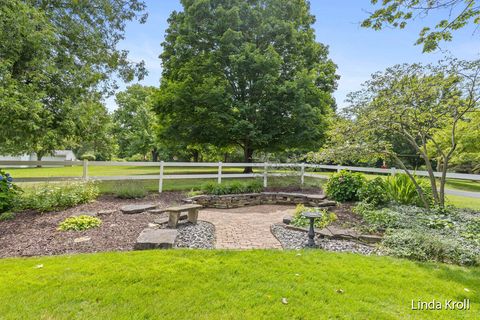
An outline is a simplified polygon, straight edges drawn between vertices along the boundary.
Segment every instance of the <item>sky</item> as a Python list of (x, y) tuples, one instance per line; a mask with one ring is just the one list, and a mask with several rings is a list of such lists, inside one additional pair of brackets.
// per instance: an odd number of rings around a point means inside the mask
[[(334, 94), (339, 109), (346, 106), (345, 99), (348, 93), (360, 89), (362, 83), (368, 80), (371, 74), (385, 69), (396, 64), (403, 63), (424, 62), (422, 63), (436, 62), (445, 56), (444, 52), (448, 52), (456, 58), (465, 59), (479, 58), (480, 46), (480, 39), (479, 32), (475, 33), (473, 28), (465, 28), (454, 33), (454, 38), (452, 42), (442, 43), (441, 48), (443, 52), (427, 53), (422, 53), (422, 47), (414, 45), (420, 30), (423, 26), (435, 24), (445, 12), (440, 12), (436, 15), (421, 19), (417, 19), (411, 23), (403, 30), (389, 28), (377, 31), (360, 27), (360, 23), (376, 8), (367, 0), (311, 0), (311, 13), (316, 16), (316, 22), (313, 26), (316, 32), (316, 40), (328, 46), (330, 53), (330, 57), (338, 67), (337, 73), (340, 77), (338, 88)], [(162, 50), (161, 44), (168, 25), (167, 20), (172, 11), (183, 11), (179, 0), (145, 0), (149, 16), (145, 25), (134, 21), (127, 24), (125, 39), (119, 44), (119, 48), (128, 50), (132, 61), (145, 61), (149, 75), (138, 83), (159, 87), (162, 69), (159, 57)], [(116, 106), (113, 96), (105, 101), (109, 110), (114, 110)], [(119, 82), (121, 90), (132, 83), (126, 84)]]

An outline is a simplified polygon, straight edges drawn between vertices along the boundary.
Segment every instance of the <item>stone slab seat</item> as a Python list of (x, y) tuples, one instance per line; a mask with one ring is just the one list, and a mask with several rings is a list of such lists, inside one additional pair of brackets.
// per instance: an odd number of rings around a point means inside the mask
[(168, 249), (172, 248), (178, 235), (178, 231), (170, 229), (151, 229), (147, 228), (142, 231), (138, 237), (133, 249), (137, 250), (160, 249)]
[(126, 205), (122, 207), (121, 208), (122, 213), (127, 214), (133, 214), (140, 213), (153, 209), (154, 209), (158, 206), (155, 204), (142, 204), (138, 205)]
[(196, 224), (198, 219), (198, 210), (204, 206), (197, 204), (184, 204), (186, 205), (182, 205), (173, 207), (169, 207), (164, 210), (164, 212), (168, 213), (169, 216), (168, 225), (170, 228), (176, 228), (178, 223), (178, 221), (182, 212), (188, 212), (188, 221), (192, 223)]

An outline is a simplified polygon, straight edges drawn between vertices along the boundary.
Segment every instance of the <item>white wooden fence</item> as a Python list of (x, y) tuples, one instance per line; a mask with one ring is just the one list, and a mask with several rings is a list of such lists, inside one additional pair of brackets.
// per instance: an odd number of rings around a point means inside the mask
[[(85, 160), (83, 161), (0, 161), (0, 168), (16, 167), (20, 166), (25, 167), (45, 166), (46, 167), (83, 166), (82, 177), (41, 177), (15, 178), (17, 182), (65, 181), (72, 180), (91, 180), (104, 181), (127, 180), (159, 180), (159, 192), (162, 192), (164, 180), (179, 179), (217, 179), (218, 184), (222, 182), (222, 179), (237, 178), (255, 178), (262, 177), (265, 188), (268, 181), (268, 176), (298, 176), (302, 185), (306, 177), (326, 179), (330, 176), (315, 172), (313, 170), (336, 170), (334, 171), (346, 170), (358, 172), (382, 174), (388, 174), (393, 175), (402, 171), (395, 168), (386, 169), (380, 168), (358, 167), (331, 165), (312, 164), (300, 163), (233, 163), (211, 162), (207, 163), (187, 162), (132, 162), (90, 161)], [(89, 176), (89, 166), (119, 166), (154, 167), (158, 168), (160, 174), (150, 175), (105, 176)], [(197, 174), (165, 174), (164, 172), (166, 167), (208, 167), (217, 168), (217, 173)], [(452, 179), (459, 179), (475, 181), (480, 181), (480, 174), (472, 174), (447, 173), (447, 178)], [(260, 172), (247, 174), (241, 173), (224, 173), (222, 168), (231, 168), (250, 167), (258, 169)], [(413, 171), (416, 176), (428, 176), (428, 171)], [(283, 170), (295, 169), (295, 172), (278, 172)], [(435, 172), (435, 177), (441, 177), (441, 172)], [(268, 172), (272, 169), (277, 172)]]

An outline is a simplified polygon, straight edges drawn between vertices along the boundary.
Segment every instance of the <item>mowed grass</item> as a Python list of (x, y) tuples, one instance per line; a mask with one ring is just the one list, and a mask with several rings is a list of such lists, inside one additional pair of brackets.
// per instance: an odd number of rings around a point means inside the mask
[[(69, 167), (52, 167), (30, 168), (5, 168), (13, 177), (18, 178), (51, 177), (81, 177), (83, 174), (83, 166), (73, 166)], [(88, 175), (92, 177), (97, 176), (118, 176), (141, 175), (159, 175), (160, 167), (130, 166), (97, 166), (89, 165), (88, 170)], [(214, 167), (164, 167), (164, 174), (214, 174), (218, 173), (218, 168)], [(242, 173), (244, 168), (226, 167), (221, 169), (223, 173)]]
[[(351, 254), (338, 254), (319, 251), (230, 251), (173, 250), (159, 251), (126, 252), (20, 259), (0, 259), (0, 273), (2, 277), (0, 284), (0, 314), (2, 319), (257, 319), (451, 319), (477, 319), (480, 311), (480, 269), (459, 267), (440, 264), (418, 263), (386, 257), (368, 257)], [(452, 300), (470, 299), (471, 310), (411, 311), (411, 301)], [(287, 298), (288, 304), (282, 303), (282, 298)]]

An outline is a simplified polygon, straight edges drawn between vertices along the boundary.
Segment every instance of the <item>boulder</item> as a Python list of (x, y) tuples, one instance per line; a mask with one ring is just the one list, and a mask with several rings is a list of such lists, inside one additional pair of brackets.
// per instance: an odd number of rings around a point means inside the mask
[(290, 224), (292, 219), (294, 218), (290, 215), (285, 215), (283, 218), (283, 223), (288, 224)]
[(173, 229), (151, 229), (147, 228), (142, 231), (138, 237), (134, 249), (137, 250), (160, 249), (167, 249), (172, 248), (178, 235), (178, 231)]

